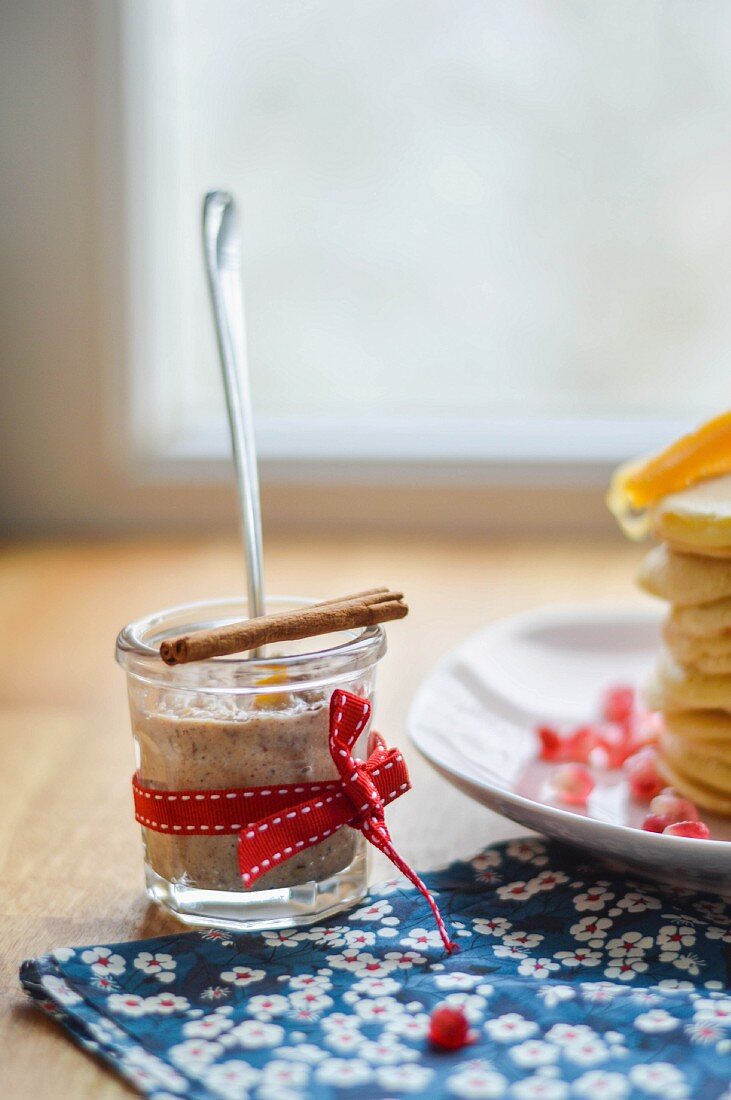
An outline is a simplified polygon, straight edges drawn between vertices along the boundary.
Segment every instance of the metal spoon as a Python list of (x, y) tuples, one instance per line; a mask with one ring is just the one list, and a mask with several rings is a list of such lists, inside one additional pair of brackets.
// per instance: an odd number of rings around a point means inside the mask
[(256, 617), (265, 614), (264, 600), (262, 530), (258, 473), (254, 436), (245, 340), (240, 236), (235, 204), (231, 194), (214, 190), (206, 195), (203, 207), (203, 244), (223, 378), (237, 479), (242, 534), (247, 566), (247, 585), (249, 616)]

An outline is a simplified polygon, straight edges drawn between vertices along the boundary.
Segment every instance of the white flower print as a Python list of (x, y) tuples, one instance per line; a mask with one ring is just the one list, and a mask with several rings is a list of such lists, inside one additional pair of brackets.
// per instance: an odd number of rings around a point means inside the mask
[(393, 907), (387, 900), (380, 900), (357, 910), (347, 918), (351, 921), (381, 921), (383, 917), (393, 913)]
[(346, 929), (344, 933), (344, 938), (347, 945), (359, 949), (372, 945), (376, 938), (374, 932), (360, 929)]
[(576, 998), (576, 992), (571, 986), (564, 985), (547, 984), (537, 990), (537, 995), (544, 1000), (546, 1007), (555, 1007), (563, 1001)]
[[(44, 975), (41, 979), (41, 984), (54, 999), (54, 1000), (63, 1005), (71, 1005), (79, 1003), (82, 999), (67, 983), (63, 978), (55, 975)], [(113, 1007), (111, 1011), (116, 1011)]]
[(731, 928), (724, 928), (716, 926), (712, 926), (706, 929), (706, 937), (711, 940), (720, 940), (726, 944), (731, 944)]
[(332, 983), (327, 975), (321, 974), (300, 974), (288, 978), (289, 989), (298, 990), (315, 987), (326, 991), (332, 988)]
[(617, 996), (626, 992), (625, 988), (620, 986), (616, 983), (609, 981), (603, 981), (592, 983), (581, 983), (581, 993), (584, 1000), (591, 1003), (608, 1003)]
[(398, 1038), (392, 1033), (386, 1033), (376, 1040), (365, 1040), (358, 1051), (358, 1056), (371, 1063), (393, 1065), (420, 1060), (420, 1052), (399, 1042)]
[(107, 992), (119, 990), (119, 986), (117, 982), (113, 977), (105, 975), (94, 975), (91, 979), (92, 985)]
[(148, 975), (153, 975), (158, 981), (166, 983), (174, 980), (176, 963), (172, 956), (167, 953), (158, 953), (142, 952), (136, 956), (133, 962), (133, 966)]
[(610, 964), (604, 971), (605, 976), (610, 979), (616, 979), (620, 981), (632, 981), (638, 973), (642, 973), (647, 970), (648, 965), (641, 956), (623, 956), (612, 960)]
[(564, 1048), (564, 1055), (570, 1061), (582, 1065), (595, 1065), (607, 1060), (610, 1056), (609, 1047), (597, 1036), (589, 1036), (582, 1040), (566, 1044)]
[(559, 964), (551, 961), (550, 959), (544, 958), (537, 959), (533, 958), (526, 958), (521, 961), (518, 968), (518, 973), (538, 980), (542, 980), (549, 977), (551, 971), (559, 970)]
[(201, 993), (201, 999), (209, 1001), (214, 1001), (222, 999), (230, 995), (230, 990), (219, 986), (209, 987)]
[(640, 932), (630, 931), (625, 933), (620, 937), (609, 940), (606, 946), (608, 954), (613, 957), (635, 956), (644, 953), (653, 946), (653, 937), (643, 936)]
[(525, 1019), (522, 1015), (515, 1013), (508, 1013), (487, 1021), (485, 1025), (485, 1031), (492, 1040), (501, 1043), (515, 1043), (529, 1038), (537, 1033), (539, 1028), (536, 1022)]
[(264, 970), (252, 969), (246, 966), (235, 966), (232, 970), (222, 972), (220, 976), (222, 980), (237, 986), (247, 986), (253, 983), (263, 980), (265, 976)]
[(139, 1069), (145, 1076), (148, 1082), (178, 1093), (184, 1092), (188, 1086), (184, 1077), (160, 1058), (150, 1052), (139, 1047), (134, 1047), (124, 1052), (122, 1057), (126, 1069)]
[(695, 976), (699, 975), (702, 967), (705, 966), (705, 962), (694, 955), (681, 955), (673, 956), (671, 960), (673, 965), (678, 969), (683, 970), (691, 975)]
[(205, 931), (201, 932), (202, 939), (219, 943), (223, 946), (231, 946), (234, 942), (229, 932), (221, 929), (212, 928)]
[(389, 1033), (405, 1038), (417, 1041), (424, 1039), (429, 1032), (430, 1018), (427, 1013), (417, 1013), (413, 1015), (402, 1015), (388, 1021), (385, 1025), (385, 1030)]
[(586, 948), (579, 947), (570, 951), (559, 951), (554, 954), (554, 958), (558, 960), (564, 966), (572, 968), (581, 967), (592, 967), (600, 964), (602, 957), (600, 953), (591, 951)]
[(442, 947), (441, 937), (437, 929), (413, 928), (406, 936), (401, 938), (399, 942), (404, 947), (422, 950), (432, 947)]
[(660, 961), (671, 961), (673, 955), (678, 954), (682, 948), (694, 946), (696, 939), (696, 932), (692, 926), (682, 925), (665, 925), (660, 930), (657, 937), (657, 944), (661, 952)]
[(359, 1029), (362, 1022), (357, 1016), (341, 1012), (336, 1012), (325, 1017), (322, 1021), (322, 1026), (324, 1030), (339, 1029), (344, 1028)]
[(55, 949), (50, 953), (52, 958), (59, 962), (65, 962), (75, 956), (75, 950), (67, 947), (63, 947)]
[(731, 1028), (731, 997), (725, 996), (717, 999), (701, 998), (694, 1002), (693, 1010), (697, 1019), (712, 1022), (725, 1028)]
[(536, 933), (528, 933), (523, 931), (515, 930), (503, 936), (503, 943), (509, 946), (513, 946), (528, 950), (538, 946), (544, 939), (543, 935)]
[(532, 863), (536, 866), (544, 866), (548, 861), (543, 842), (538, 840), (527, 839), (513, 841), (507, 846), (506, 853), (509, 856), (522, 862)]
[(191, 1038), (216, 1038), (233, 1026), (233, 1020), (226, 1016), (214, 1012), (199, 1019), (186, 1022), (181, 1029), (184, 1036)]
[(591, 1070), (574, 1081), (573, 1089), (576, 1094), (586, 1100), (623, 1100), (630, 1089), (626, 1078), (623, 1074), (600, 1070)]
[(414, 951), (390, 951), (385, 953), (384, 960), (388, 964), (394, 969), (409, 969), (415, 966), (424, 965), (427, 961), (426, 957)]
[(282, 1015), (289, 1010), (290, 1004), (288, 997), (277, 994), (260, 994), (249, 998), (246, 1004), (246, 1013), (259, 1019), (268, 1019), (272, 1017)]
[(309, 937), (307, 932), (297, 932), (293, 930), (288, 929), (284, 930), (276, 930), (264, 931), (262, 934), (266, 945), (273, 948), (279, 947), (294, 948), (300, 946), (301, 942)]
[(208, 1089), (226, 1100), (241, 1100), (247, 1096), (249, 1088), (256, 1083), (260, 1076), (259, 1071), (242, 1060), (232, 1060), (209, 1067), (203, 1076), (203, 1081)]
[(480, 871), (489, 868), (494, 868), (499, 866), (501, 862), (501, 857), (499, 852), (494, 849), (487, 849), (473, 858), (470, 865), (476, 870)]
[(404, 1013), (404, 1007), (400, 1002), (389, 996), (358, 1001), (353, 1008), (357, 1015), (365, 1022), (376, 1022), (389, 1020)]
[(495, 1071), (489, 1062), (480, 1059), (476, 1059), (461, 1066), (457, 1072), (453, 1074), (447, 1079), (446, 1086), (448, 1092), (465, 1100), (494, 1100), (503, 1096), (507, 1087), (507, 1080), (503, 1075)]
[(184, 997), (176, 995), (171, 992), (165, 992), (145, 998), (146, 1004), (146, 1009), (148, 1013), (163, 1015), (169, 1015), (174, 1013), (188, 1010), (190, 1006), (188, 999)]
[(609, 930), (613, 925), (613, 921), (605, 917), (585, 916), (577, 923), (571, 926), (570, 932), (573, 937), (580, 942), (588, 942), (589, 946), (596, 948), (600, 946), (607, 935)]
[(492, 918), (475, 918), (473, 924), (473, 930), (475, 934), (489, 936), (493, 936), (499, 938), (503, 936), (512, 928), (512, 924), (502, 917), (496, 917)]
[(558, 885), (568, 882), (568, 877), (565, 873), (558, 871), (545, 870), (541, 872), (529, 881), (528, 885), (533, 888), (533, 892), (548, 891), (554, 889)]
[[(382, 966), (381, 961), (376, 959), (371, 953), (360, 952), (357, 948), (348, 948), (343, 953), (335, 955), (328, 955), (327, 960), (331, 968), (338, 970), (344, 970), (354, 972), (364, 969), (371, 965), (377, 964), (378, 969)], [(387, 967), (383, 972), (387, 972)]]
[(597, 912), (605, 908), (607, 904), (615, 898), (615, 894), (605, 889), (608, 883), (604, 882), (598, 882), (595, 886), (590, 888), (587, 892), (577, 895), (574, 899), (574, 906), (578, 912)]
[(327, 1033), (324, 1040), (327, 1046), (339, 1053), (346, 1054), (358, 1049), (362, 1045), (365, 1040), (364, 1036), (357, 1030), (350, 1028), (343, 1028), (341, 1029), (331, 1029)]
[(635, 1028), (646, 1033), (661, 1033), (673, 1030), (680, 1025), (680, 1021), (665, 1010), (663, 1009), (651, 1009), (651, 1010), (636, 1017), (634, 1023)]
[(547, 1065), (554, 1063), (560, 1054), (557, 1047), (538, 1039), (531, 1039), (510, 1048), (509, 1053), (512, 1060), (518, 1065), (524, 1068)]
[(106, 1001), (106, 1007), (113, 1012), (132, 1017), (140, 1017), (146, 1014), (147, 1010), (146, 999), (136, 994), (111, 994)]
[(441, 973), (435, 979), (435, 983), (438, 988), (448, 990), (470, 990), (481, 981), (480, 975), (475, 975), (457, 971)]
[(372, 1071), (367, 1062), (359, 1059), (347, 1059), (329, 1058), (318, 1066), (315, 1074), (318, 1081), (324, 1084), (328, 1084), (340, 1089), (360, 1086), (368, 1082), (372, 1076)]
[(265, 1086), (284, 1088), (301, 1088), (307, 1085), (311, 1071), (307, 1064), (278, 1059), (273, 1059), (265, 1065), (262, 1072), (262, 1081)]
[(328, 946), (337, 947), (341, 946), (346, 943), (346, 934), (348, 931), (347, 927), (341, 926), (335, 926), (329, 927), (320, 926), (312, 928), (306, 935), (308, 939), (314, 943)]
[(639, 891), (631, 891), (624, 896), (617, 904), (618, 908), (627, 910), (630, 913), (640, 913), (650, 910), (661, 909), (661, 903), (657, 898)]
[(113, 953), (110, 948), (102, 947), (96, 947), (82, 951), (81, 961), (90, 965), (93, 973), (97, 975), (107, 974), (116, 976), (122, 974), (126, 968), (126, 962), (121, 955)]
[(694, 991), (695, 987), (691, 982), (678, 979), (662, 979), (654, 988), (665, 994), (677, 994)]
[(388, 1092), (407, 1093), (423, 1093), (434, 1075), (434, 1071), (426, 1067), (407, 1063), (393, 1066), (383, 1066), (376, 1069), (376, 1078), (380, 1087)]
[(333, 999), (321, 989), (314, 987), (294, 991), (289, 996), (289, 1001), (294, 1008), (301, 1009), (307, 1009), (315, 1013), (321, 1013), (333, 1004)]
[(278, 1046), (284, 1038), (285, 1034), (284, 1030), (281, 1026), (268, 1022), (247, 1020), (237, 1024), (227, 1037), (235, 1039), (238, 1045), (245, 1049), (266, 1049)]
[(201, 1039), (188, 1039), (179, 1044), (172, 1046), (168, 1053), (170, 1060), (179, 1068), (190, 1073), (195, 1071), (198, 1067), (207, 1066), (217, 1058), (224, 1050), (223, 1046), (215, 1041), (208, 1041)]
[(545, 1076), (538, 1075), (525, 1078), (514, 1085), (511, 1090), (511, 1096), (518, 1100), (564, 1100), (568, 1095), (568, 1087), (563, 1081)]
[(526, 952), (516, 946), (501, 944), (493, 947), (493, 953), (496, 957), (503, 958), (512, 958), (520, 960), (526, 958)]
[(470, 1023), (477, 1024), (481, 1022), (486, 1008), (486, 999), (478, 994), (462, 992), (454, 992), (447, 995), (444, 1000), (445, 1004), (462, 1010)]
[(357, 993), (370, 997), (375, 997), (393, 994), (399, 991), (401, 984), (393, 979), (388, 977), (367, 977), (361, 979), (352, 986), (352, 990)]
[(704, 1045), (714, 1043), (721, 1038), (722, 1032), (717, 1026), (710, 1022), (700, 1020), (685, 1026), (684, 1030), (693, 1043)]
[(498, 888), (497, 893), (498, 897), (504, 900), (526, 900), (532, 896), (536, 891), (533, 887), (524, 881), (520, 880), (508, 883)]
[(629, 1072), (630, 1082), (638, 1088), (653, 1096), (661, 1096), (666, 1100), (682, 1100), (689, 1095), (687, 1085), (683, 1074), (675, 1065), (665, 1062), (649, 1062), (632, 1067)]

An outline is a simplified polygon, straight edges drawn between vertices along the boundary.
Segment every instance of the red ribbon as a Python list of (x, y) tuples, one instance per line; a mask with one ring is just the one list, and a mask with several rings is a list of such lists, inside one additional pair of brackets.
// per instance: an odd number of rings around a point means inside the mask
[(276, 785), (269, 787), (163, 791), (143, 786), (137, 773), (133, 779), (136, 820), (153, 831), (191, 835), (222, 835), (239, 833), (238, 861), (242, 882), (249, 887), (262, 875), (295, 854), (320, 842), (345, 825), (359, 830), (415, 885), (430, 906), (446, 951), (455, 951), (437, 905), (425, 884), (395, 851), (385, 822), (384, 807), (411, 787), (405, 763), (397, 749), (387, 749), (379, 733), (370, 733), (367, 761), (356, 760), (351, 753), (371, 714), (370, 702), (339, 689), (331, 696), (329, 748), (341, 780), (302, 784)]

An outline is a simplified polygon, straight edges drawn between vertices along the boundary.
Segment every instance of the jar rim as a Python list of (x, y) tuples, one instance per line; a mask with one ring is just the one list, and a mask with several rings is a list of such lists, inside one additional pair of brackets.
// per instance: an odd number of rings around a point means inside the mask
[[(270, 687), (255, 682), (275, 667), (301, 682), (316, 665), (328, 664), (328, 678), (336, 673), (368, 668), (382, 657), (386, 649), (386, 634), (381, 625), (334, 632), (345, 635), (345, 640), (337, 644), (306, 652), (263, 657), (252, 657), (236, 654), (173, 666), (166, 665), (160, 658), (159, 645), (164, 638), (193, 629), (247, 618), (247, 600), (239, 596), (190, 602), (159, 610), (127, 624), (119, 633), (116, 640), (116, 660), (129, 674), (153, 682), (167, 682), (170, 686), (189, 687), (197, 691), (233, 691), (282, 692), (282, 682)], [(316, 598), (274, 596), (267, 598), (267, 604), (276, 610), (286, 607), (307, 607), (319, 602)], [(222, 675), (239, 677), (238, 685), (201, 683), (201, 667), (216, 668)], [(248, 685), (241, 682), (242, 676), (252, 682)]]

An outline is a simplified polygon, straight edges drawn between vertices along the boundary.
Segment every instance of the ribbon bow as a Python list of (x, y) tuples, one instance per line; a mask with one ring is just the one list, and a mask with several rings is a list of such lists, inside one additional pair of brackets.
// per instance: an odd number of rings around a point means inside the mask
[(371, 708), (369, 701), (342, 690), (336, 690), (331, 697), (330, 708), (329, 749), (341, 779), (334, 791), (305, 801), (249, 825), (239, 834), (238, 859), (242, 880), (248, 886), (273, 866), (294, 854), (323, 840), (344, 825), (360, 830), (416, 887), (429, 904), (445, 947), (450, 953), (457, 947), (451, 941), (435, 900), (424, 883), (395, 850), (385, 821), (384, 806), (411, 787), (404, 760), (397, 750), (387, 748), (380, 734), (372, 732), (369, 739), (367, 761), (361, 761), (353, 757), (352, 751), (370, 716)]

